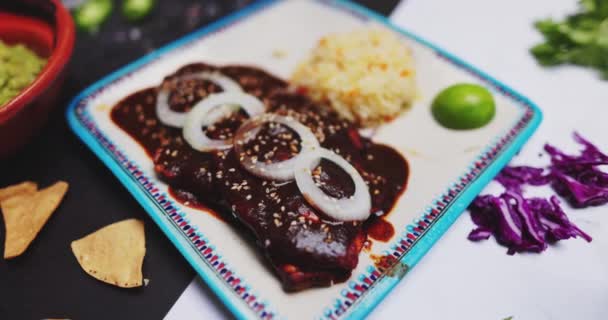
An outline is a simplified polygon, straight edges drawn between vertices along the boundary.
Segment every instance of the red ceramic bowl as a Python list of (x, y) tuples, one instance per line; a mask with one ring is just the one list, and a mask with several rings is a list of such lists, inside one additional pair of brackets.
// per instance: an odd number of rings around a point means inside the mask
[(52, 108), (56, 106), (62, 81), (66, 66), (72, 53), (74, 42), (74, 26), (70, 14), (62, 4), (60, 0), (0, 0), (0, 40), (10, 44), (22, 43), (40, 55), (48, 59), (47, 64), (35, 80), (17, 96), (0, 108), (0, 158), (7, 156), (26, 144), (39, 129), (44, 125)]

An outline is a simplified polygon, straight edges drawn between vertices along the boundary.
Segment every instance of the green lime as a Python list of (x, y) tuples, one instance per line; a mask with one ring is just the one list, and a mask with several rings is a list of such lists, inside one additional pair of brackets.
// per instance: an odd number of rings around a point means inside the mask
[(87, 0), (74, 10), (74, 19), (77, 26), (86, 31), (95, 32), (99, 27), (109, 16), (113, 7), (112, 0)]
[(461, 83), (451, 86), (441, 91), (435, 98), (432, 104), (432, 113), (435, 119), (443, 126), (447, 128), (462, 130), (479, 128), (489, 123), (493, 118), (495, 114), (495, 103), (492, 95), (488, 90), (481, 86), (474, 84)]
[(150, 13), (153, 9), (155, 5), (155, 0), (124, 0), (122, 7), (122, 14), (130, 21), (137, 21), (142, 19)]

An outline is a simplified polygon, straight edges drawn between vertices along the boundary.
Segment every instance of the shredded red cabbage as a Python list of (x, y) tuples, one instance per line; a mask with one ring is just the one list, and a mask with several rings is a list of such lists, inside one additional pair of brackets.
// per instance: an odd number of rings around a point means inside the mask
[(551, 157), (551, 164), (550, 168), (552, 179), (552, 186), (556, 192), (568, 200), (572, 206), (579, 208), (602, 205), (608, 202), (608, 173), (602, 171), (597, 167), (603, 165), (608, 165), (608, 156), (602, 152), (596, 147), (577, 133), (574, 133), (574, 140), (585, 147), (578, 156), (568, 155), (551, 145), (545, 145), (545, 150)]
[(523, 187), (528, 184), (537, 186), (550, 184), (557, 193), (565, 198), (575, 207), (584, 207), (604, 204), (608, 202), (608, 173), (601, 171), (597, 166), (608, 165), (608, 156), (576, 132), (573, 139), (585, 147), (579, 156), (568, 155), (551, 145), (545, 145), (545, 150), (551, 157), (551, 163), (548, 170), (526, 166), (504, 168), (495, 179), (507, 189), (500, 196), (484, 195), (478, 196), (470, 206), (471, 218), (478, 227), (470, 232), (468, 239), (472, 241), (487, 240), (493, 235), (500, 244), (508, 247), (507, 253), (511, 255), (517, 252), (542, 252), (552, 243), (566, 239), (580, 237), (589, 242), (593, 239), (571, 222), (563, 210), (557, 197), (553, 196), (548, 199), (534, 197), (526, 199), (523, 195)]
[(589, 242), (593, 239), (571, 222), (570, 222), (560, 205), (559, 200), (554, 196), (549, 200), (541, 198), (531, 198), (527, 199), (515, 192), (507, 191), (499, 196), (484, 195), (477, 198), (470, 207), (472, 219), (478, 227), (469, 234), (468, 239), (474, 241), (486, 240), (493, 234), (498, 242), (508, 248), (507, 253), (511, 255), (517, 252), (543, 252), (550, 243), (571, 238), (580, 237)]
[(517, 167), (505, 167), (498, 175), (495, 180), (502, 184), (507, 190), (516, 190), (521, 191), (522, 186), (526, 184), (537, 186), (545, 185), (551, 182), (551, 173), (544, 173), (545, 170), (541, 168), (536, 168), (528, 166), (519, 166)]

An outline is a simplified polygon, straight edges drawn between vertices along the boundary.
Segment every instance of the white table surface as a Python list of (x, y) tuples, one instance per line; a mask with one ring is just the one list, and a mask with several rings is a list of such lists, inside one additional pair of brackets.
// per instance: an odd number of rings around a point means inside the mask
[[(497, 245), (493, 239), (478, 243), (469, 242), (465, 237), (473, 227), (467, 212), (463, 214), (439, 242), (370, 315), (370, 319), (435, 319), (500, 320), (511, 315), (516, 320), (578, 319), (591, 320), (608, 320), (608, 213), (608, 206), (575, 211), (565, 206), (571, 219), (595, 239), (589, 244), (580, 239), (563, 241), (541, 254), (505, 255), (506, 249)], [(550, 16), (559, 17), (575, 9), (577, 0), (409, 0), (402, 3), (392, 15), (392, 21), (468, 61), (527, 96), (543, 110), (545, 118), (537, 132), (513, 163), (536, 165), (546, 163), (547, 156), (539, 157), (543, 144), (548, 141), (569, 151), (578, 150), (570, 137), (576, 129), (604, 150), (608, 150), (608, 81), (601, 81), (593, 71), (572, 67), (545, 69), (538, 66), (527, 50), (542, 38), (531, 26), (535, 19)], [(169, 312), (166, 319), (183, 319), (197, 316), (207, 319), (222, 319), (229, 315), (205, 285), (197, 277)], [(485, 192), (496, 192), (501, 189), (493, 183)], [(530, 193), (548, 194), (549, 190), (539, 189)]]

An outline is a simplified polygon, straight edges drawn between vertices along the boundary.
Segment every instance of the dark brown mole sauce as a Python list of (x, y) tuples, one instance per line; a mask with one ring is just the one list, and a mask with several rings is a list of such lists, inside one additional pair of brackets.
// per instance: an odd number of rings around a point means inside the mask
[(374, 144), (370, 144), (366, 158), (367, 165), (375, 170), (376, 178), (385, 184), (381, 190), (372, 188), (370, 190), (373, 205), (372, 216), (365, 224), (369, 237), (377, 241), (387, 242), (394, 236), (395, 232), (393, 225), (385, 219), (391, 213), (396, 201), (405, 190), (407, 186), (409, 171), (409, 167), (404, 158), (393, 149), (384, 145)]
[[(330, 149), (342, 156), (358, 170), (368, 185), (372, 200), (372, 215), (366, 222), (337, 222), (313, 207), (305, 200), (294, 181), (277, 182), (255, 176), (243, 169), (235, 149), (213, 152), (197, 152), (182, 139), (181, 130), (162, 125), (156, 116), (155, 108), (157, 88), (148, 88), (134, 93), (120, 101), (112, 110), (111, 117), (114, 122), (142, 145), (153, 159), (157, 175), (170, 186), (170, 193), (176, 200), (189, 206), (217, 213), (217, 217), (225, 221), (240, 220), (255, 234), (258, 242), (282, 279), (285, 290), (294, 291), (313, 286), (323, 286), (346, 279), (357, 263), (359, 254), (367, 237), (380, 241), (387, 241), (395, 234), (392, 225), (384, 219), (406, 187), (409, 171), (406, 160), (395, 150), (360, 136), (356, 128), (340, 118), (330, 109), (318, 106), (302, 95), (286, 90), (286, 83), (258, 69), (238, 66), (215, 67), (203, 63), (186, 66), (164, 79), (162, 86), (170, 90), (169, 107), (176, 111), (187, 111), (198, 101), (210, 94), (221, 91), (220, 87), (208, 81), (197, 79), (180, 81), (177, 76), (203, 71), (220, 72), (238, 82), (246, 92), (256, 96), (265, 103), (268, 112), (291, 116), (311, 129), (323, 147)], [(265, 124), (254, 139), (262, 139), (248, 143), (243, 150), (271, 162), (280, 161), (293, 157), (300, 151), (299, 138), (295, 132), (282, 125), (269, 126)], [(326, 194), (336, 198), (348, 197), (354, 194), (354, 183), (348, 174), (333, 162), (323, 159), (313, 171), (313, 179)], [(201, 128), (210, 138), (231, 137), (247, 116), (240, 111), (208, 128)]]

